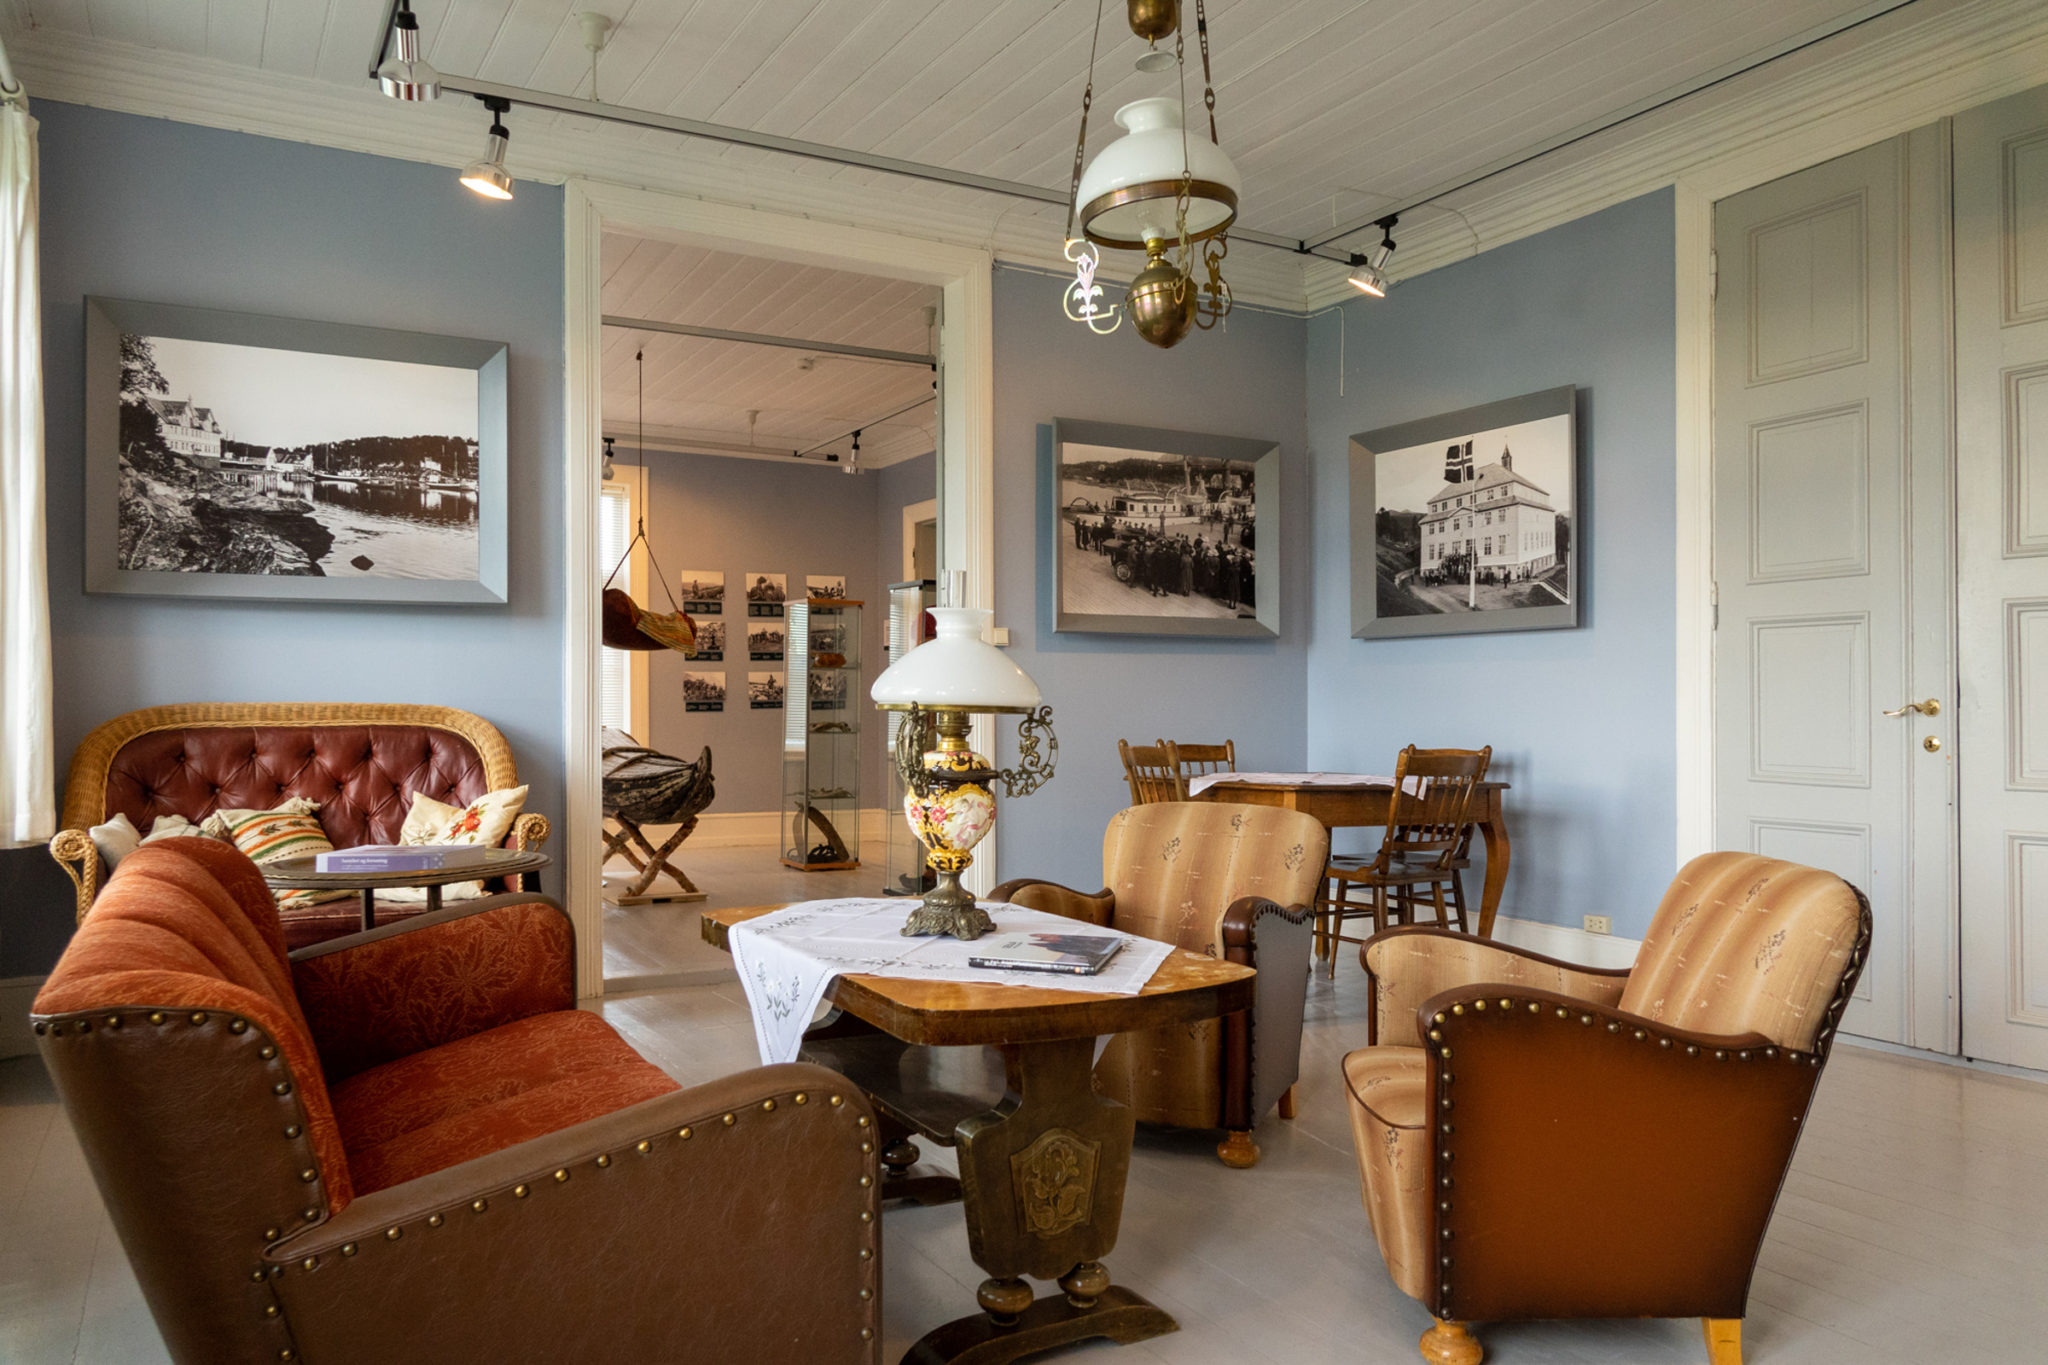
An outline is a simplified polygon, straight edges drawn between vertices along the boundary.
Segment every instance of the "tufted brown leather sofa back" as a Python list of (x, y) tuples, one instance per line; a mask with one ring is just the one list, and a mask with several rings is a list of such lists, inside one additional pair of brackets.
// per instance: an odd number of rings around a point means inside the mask
[(123, 715), (89, 735), (74, 760), (65, 796), (65, 825), (81, 829), (122, 812), (142, 831), (160, 815), (173, 814), (198, 822), (220, 809), (268, 809), (297, 796), (320, 803), (319, 817), (336, 847), (396, 841), (415, 792), (456, 807), (517, 780), (504, 737), (481, 718), (453, 709), (411, 706), (266, 704), (165, 707)]
[(176, 814), (197, 822), (221, 809), (273, 809), (289, 798), (303, 797), (319, 803), (319, 817), (336, 847), (395, 842), (415, 792), (459, 808), (488, 790), (480, 755), (466, 738), (448, 731), (409, 725), (269, 726), (164, 729), (139, 736), (117, 749), (108, 772), (100, 819), (122, 812), (144, 831), (158, 815)]

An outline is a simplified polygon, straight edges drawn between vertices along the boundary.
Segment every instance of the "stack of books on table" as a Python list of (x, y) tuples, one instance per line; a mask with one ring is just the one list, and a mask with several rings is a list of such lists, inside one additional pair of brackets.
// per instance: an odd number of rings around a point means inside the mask
[(378, 873), (438, 871), (475, 865), (487, 861), (492, 850), (482, 845), (366, 845), (315, 854), (316, 870), (322, 873)]

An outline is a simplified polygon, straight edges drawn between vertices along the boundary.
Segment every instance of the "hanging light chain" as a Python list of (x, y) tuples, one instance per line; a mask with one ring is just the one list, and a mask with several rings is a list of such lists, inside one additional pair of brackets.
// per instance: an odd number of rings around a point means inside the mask
[(1205, 9), (1205, 0), (1196, 0), (1197, 28), (1199, 46), (1202, 60), (1204, 87), (1204, 102), (1209, 118), (1212, 143), (1220, 145), (1215, 120), (1216, 97), (1213, 86), (1210, 59), (1209, 34)]
[(1069, 242), (1073, 240), (1075, 221), (1078, 211), (1078, 192), (1084, 169), (1086, 137), (1092, 102), (1093, 73), (1098, 49), (1104, 0), (1098, 0), (1098, 8), (1094, 30), (1091, 39), (1091, 49), (1070, 183), (1067, 218), (1064, 239)]

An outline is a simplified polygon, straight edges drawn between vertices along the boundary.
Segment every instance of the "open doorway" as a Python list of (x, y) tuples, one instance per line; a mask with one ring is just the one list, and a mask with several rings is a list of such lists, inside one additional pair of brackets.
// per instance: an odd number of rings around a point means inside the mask
[(941, 290), (933, 284), (782, 261), (616, 230), (601, 237), (603, 466), (597, 560), (605, 582), (654, 612), (686, 611), (696, 623), (695, 652), (599, 650), (599, 716), (606, 824), (603, 929), (607, 991), (651, 989), (729, 976), (729, 959), (701, 942), (700, 909), (880, 893), (891, 879), (885, 728), (864, 701), (886, 658), (888, 590), (918, 568), (937, 576), (937, 343)]

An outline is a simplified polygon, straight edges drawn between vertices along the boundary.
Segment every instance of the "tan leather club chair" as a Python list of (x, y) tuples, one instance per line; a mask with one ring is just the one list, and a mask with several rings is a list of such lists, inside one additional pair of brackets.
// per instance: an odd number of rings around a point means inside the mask
[(1327, 854), (1328, 834), (1319, 821), (1297, 812), (1248, 805), (1202, 802), (1166, 802), (1133, 806), (1111, 818), (1102, 847), (1105, 890), (1086, 894), (1033, 878), (1007, 882), (991, 898), (1086, 920), (1257, 968), (1255, 1006), (1247, 1012), (1190, 1026), (1118, 1035), (1107, 1046), (1093, 1071), (1096, 1091), (1130, 1106), (1140, 1121), (1228, 1131), (1217, 1153), (1228, 1166), (1250, 1167), (1261, 1155), (1249, 1131), (1276, 1104), (1283, 1118), (1293, 1118), (1292, 1088), (1298, 1076), (1314, 902)]
[(1424, 1359), (1449, 1365), (1476, 1365), (1483, 1353), (1464, 1322), (1567, 1318), (1701, 1317), (1713, 1365), (1740, 1365), (1740, 1328), (1757, 1253), (1843, 1011), (1868, 952), (1872, 923), (1864, 894), (1833, 874), (1749, 853), (1711, 853), (1686, 864), (1667, 891), (1631, 970), (1585, 969), (1436, 927), (1397, 927), (1371, 938), (1361, 953), (1372, 983), (1372, 1045), (1343, 1059), (1367, 1214), (1394, 1284), (1427, 1306), (1437, 1321), (1421, 1341)]
[(181, 1365), (445, 1365), (467, 1361), (591, 1365), (630, 1360), (876, 1365), (880, 1346), (880, 1253), (873, 1112), (857, 1089), (817, 1066), (772, 1066), (681, 1089), (594, 1014), (575, 1009), (574, 936), (558, 906), (533, 895), (465, 902), (287, 955), (275, 905), (255, 865), (224, 842), (186, 838), (155, 843), (124, 857), (34, 1003), (37, 1042), (171, 1357)]

